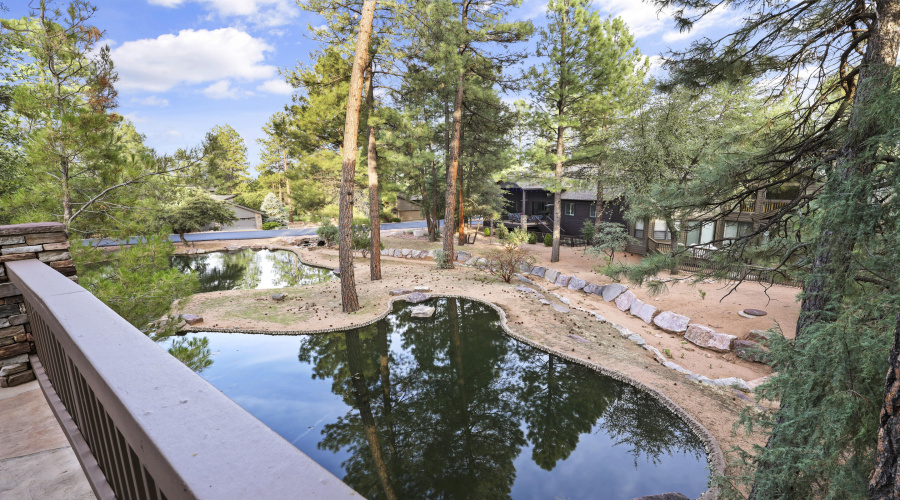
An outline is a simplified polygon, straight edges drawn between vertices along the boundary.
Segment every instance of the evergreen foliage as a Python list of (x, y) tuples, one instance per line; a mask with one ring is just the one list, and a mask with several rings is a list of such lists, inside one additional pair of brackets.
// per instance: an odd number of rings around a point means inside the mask
[(188, 194), (186, 198), (179, 202), (162, 208), (157, 215), (158, 220), (172, 229), (179, 237), (184, 244), (189, 245), (184, 237), (185, 233), (196, 231), (209, 224), (227, 224), (236, 221), (234, 210), (222, 202), (216, 201), (204, 193)]
[(260, 207), (260, 210), (266, 213), (266, 222), (275, 222), (279, 224), (279, 226), (287, 226), (287, 221), (285, 208), (275, 194), (270, 192), (265, 197)]

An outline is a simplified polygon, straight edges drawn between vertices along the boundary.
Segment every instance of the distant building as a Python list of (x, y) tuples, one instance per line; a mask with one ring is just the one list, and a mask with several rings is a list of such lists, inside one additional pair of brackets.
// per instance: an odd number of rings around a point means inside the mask
[(420, 198), (408, 199), (401, 196), (397, 196), (397, 202), (396, 206), (392, 211), (393, 216), (400, 219), (402, 222), (423, 220), (424, 218), (421, 211)]
[[(538, 184), (505, 182), (500, 184), (506, 201), (507, 212), (503, 217), (505, 224), (511, 228), (519, 226), (522, 214), (527, 215), (529, 222), (529, 230), (552, 233), (554, 200), (554, 194)], [(560, 221), (562, 235), (580, 237), (585, 221), (598, 222), (596, 190), (563, 190), (562, 195), (562, 215)], [(619, 191), (605, 188), (602, 221), (625, 224), (624, 215), (624, 203)]]
[[(264, 213), (232, 202), (235, 195), (210, 195), (213, 199), (224, 202), (228, 206), (233, 209), (237, 220), (229, 225), (217, 227), (219, 231), (235, 231), (258, 230), (262, 229), (263, 219)], [(203, 230), (209, 230), (213, 229), (214, 225), (210, 225), (203, 228)]]

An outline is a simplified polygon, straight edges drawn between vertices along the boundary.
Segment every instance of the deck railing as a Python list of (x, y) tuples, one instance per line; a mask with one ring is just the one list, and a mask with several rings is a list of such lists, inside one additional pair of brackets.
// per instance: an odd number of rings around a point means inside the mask
[(764, 200), (763, 209), (762, 213), (767, 213), (779, 210), (790, 203), (790, 200)]
[(24, 297), (37, 352), (32, 360), (43, 390), (99, 499), (178, 499), (201, 498), (359, 498), (353, 490), (225, 396), (77, 284), (38, 260), (6, 262), (9, 277)]

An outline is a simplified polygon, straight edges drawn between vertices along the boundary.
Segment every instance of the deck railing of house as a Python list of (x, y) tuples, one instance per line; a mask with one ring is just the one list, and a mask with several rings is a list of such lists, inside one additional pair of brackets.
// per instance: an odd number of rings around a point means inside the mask
[(764, 200), (762, 213), (767, 213), (779, 210), (785, 206), (790, 203), (791, 200)]
[(96, 495), (101, 499), (276, 498), (350, 498), (358, 495), (345, 484), (225, 396), (84, 289), (38, 260), (6, 262), (8, 275), (25, 299), (37, 353), (32, 359), (41, 387), (77, 456)]
[(754, 199), (745, 199), (741, 200), (740, 209), (741, 212), (754, 212), (755, 210), (756, 203)]
[(655, 239), (651, 237), (648, 237), (648, 254), (656, 253), (667, 254), (671, 252), (671, 242), (667, 241), (660, 241)]

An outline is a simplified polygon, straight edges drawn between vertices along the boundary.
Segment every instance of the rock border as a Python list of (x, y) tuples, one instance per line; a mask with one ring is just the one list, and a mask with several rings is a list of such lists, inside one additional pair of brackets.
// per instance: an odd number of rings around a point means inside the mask
[[(658, 400), (677, 416), (687, 423), (689, 428), (703, 444), (707, 455), (707, 461), (712, 471), (720, 476), (725, 474), (725, 462), (724, 455), (716, 439), (707, 429), (685, 410), (660, 391), (622, 373), (599, 364), (572, 356), (565, 352), (549, 347), (527, 338), (513, 331), (508, 325), (506, 314), (502, 307), (485, 300), (464, 295), (435, 293), (430, 297), (441, 298), (453, 298), (469, 300), (483, 304), (495, 310), (500, 318), (500, 325), (504, 333), (515, 340), (540, 350), (592, 369), (601, 374), (646, 392)], [(393, 312), (394, 302), (405, 301), (405, 296), (398, 296), (390, 299), (384, 312), (369, 320), (352, 326), (338, 327), (310, 330), (286, 330), (268, 331), (248, 329), (216, 328), (209, 327), (201, 328), (194, 326), (181, 331), (197, 333), (207, 332), (224, 333), (237, 333), (267, 335), (308, 335), (330, 333), (369, 326), (383, 319)], [(709, 489), (700, 496), (700, 500), (715, 500), (718, 496), (718, 489), (714, 487)], [(608, 323), (615, 328), (627, 330), (624, 326)], [(578, 308), (598, 317), (600, 315)]]

